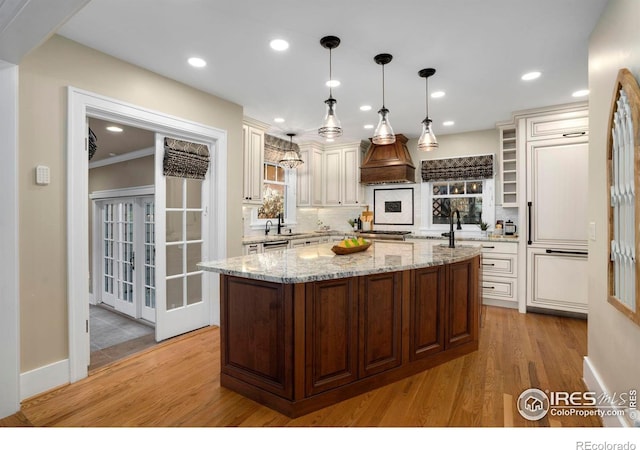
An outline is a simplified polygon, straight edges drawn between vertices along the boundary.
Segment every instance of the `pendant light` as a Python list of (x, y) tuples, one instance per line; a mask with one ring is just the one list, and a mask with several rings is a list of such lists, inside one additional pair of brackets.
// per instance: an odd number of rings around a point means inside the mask
[(333, 139), (341, 136), (343, 131), (339, 120), (335, 112), (335, 107), (337, 102), (332, 95), (332, 64), (331, 51), (339, 46), (340, 42), (340, 38), (333, 36), (325, 36), (320, 41), (320, 43), (324, 48), (329, 49), (329, 97), (325, 102), (327, 106), (325, 117), (322, 126), (318, 129), (318, 133), (322, 138)]
[(388, 54), (379, 54), (374, 57), (374, 60), (377, 64), (382, 65), (382, 108), (378, 111), (379, 117), (379, 122), (375, 130), (372, 140), (373, 144), (383, 145), (395, 143), (395, 135), (388, 119), (389, 110), (384, 105), (385, 96), (384, 69), (384, 65), (388, 64), (392, 59), (392, 55)]
[(294, 169), (303, 164), (304, 163), (294, 148), (293, 145), (292, 139), (295, 133), (287, 133), (290, 139), (290, 145), (289, 149), (285, 151), (283, 158), (279, 162), (279, 166), (289, 169)]
[(423, 69), (418, 72), (419, 76), (425, 78), (426, 86), (426, 118), (422, 121), (423, 127), (422, 133), (418, 141), (417, 148), (422, 151), (430, 151), (438, 148), (439, 146), (431, 126), (432, 122), (428, 113), (428, 78), (435, 74), (436, 70), (432, 68)]

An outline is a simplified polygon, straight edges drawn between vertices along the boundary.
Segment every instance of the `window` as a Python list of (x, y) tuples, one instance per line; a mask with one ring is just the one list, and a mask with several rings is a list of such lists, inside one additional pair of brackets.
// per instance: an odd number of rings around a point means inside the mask
[(251, 210), (251, 226), (255, 228), (263, 228), (269, 219), (275, 224), (279, 213), (283, 213), (284, 221), (288, 226), (296, 224), (296, 170), (286, 169), (273, 162), (265, 162), (263, 168), (264, 172), (263, 187), (263, 204), (260, 206)]
[(258, 208), (258, 219), (273, 219), (278, 217), (281, 212), (286, 218), (286, 201), (288, 188), (285, 179), (285, 169), (273, 163), (264, 163), (263, 201), (263, 205)]
[(495, 217), (493, 197), (493, 191), (494, 183), (493, 179), (479, 180), (437, 181), (422, 183), (423, 200), (422, 205), (423, 211), (422, 218), (423, 224), (422, 229), (448, 229), (451, 212), (456, 210), (460, 211), (460, 220), (463, 230), (474, 231), (479, 230), (481, 222), (486, 222), (490, 224), (494, 221)]

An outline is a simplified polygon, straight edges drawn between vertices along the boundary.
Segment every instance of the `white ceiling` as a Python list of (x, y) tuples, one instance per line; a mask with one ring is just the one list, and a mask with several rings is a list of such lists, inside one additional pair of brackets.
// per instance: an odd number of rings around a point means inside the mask
[[(432, 67), (438, 72), (429, 79), (429, 91), (445, 90), (444, 98), (429, 99), (429, 111), (437, 135), (495, 128), (496, 122), (509, 120), (513, 111), (585, 100), (571, 97), (574, 91), (587, 88), (588, 38), (607, 0), (269, 0), (92, 0), (58, 30), (59, 34), (116, 57), (244, 106), (245, 115), (272, 125), (271, 134), (299, 133), (298, 141), (319, 139), (316, 131), (324, 115), (324, 101), (328, 96), (329, 51), (319, 45), (321, 36), (336, 35), (343, 41), (333, 52), (333, 77), (343, 83), (333, 91), (344, 132), (342, 140), (368, 139), (373, 133), (362, 126), (377, 123), (377, 113), (382, 101), (382, 71), (372, 58), (379, 53), (391, 53), (394, 60), (385, 67), (385, 101), (394, 131), (410, 138), (418, 137), (425, 114), (425, 81), (416, 74), (420, 69)], [(290, 42), (289, 50), (279, 54), (268, 47), (272, 38), (283, 38)], [(189, 56), (200, 56), (209, 63), (204, 69), (194, 69), (185, 63)], [(537, 81), (523, 82), (521, 75), (534, 69), (543, 73)], [(368, 113), (358, 110), (363, 103), (374, 107)], [(286, 118), (284, 124), (273, 124), (274, 117)], [(455, 126), (443, 127), (444, 120), (455, 120)]]

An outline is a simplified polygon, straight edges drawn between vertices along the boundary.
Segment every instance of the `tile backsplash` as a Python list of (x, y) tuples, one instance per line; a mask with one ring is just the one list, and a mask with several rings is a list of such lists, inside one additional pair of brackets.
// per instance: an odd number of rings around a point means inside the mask
[[(297, 224), (291, 227), (295, 231), (312, 231), (317, 229), (321, 226), (327, 226), (331, 229), (341, 232), (350, 232), (351, 228), (348, 222), (349, 219), (354, 219), (362, 213), (363, 207), (337, 207), (333, 208), (297, 208)], [(510, 220), (517, 224), (518, 218), (518, 208), (506, 208), (497, 204), (495, 214), (496, 219), (506, 221)], [(243, 218), (244, 236), (249, 236), (258, 235), (263, 233), (263, 229), (252, 229), (250, 225), (251, 221), (251, 207), (243, 207)], [(402, 229), (410, 229), (417, 232), (419, 227), (418, 223), (412, 227), (402, 227)], [(490, 224), (492, 229), (495, 224)]]

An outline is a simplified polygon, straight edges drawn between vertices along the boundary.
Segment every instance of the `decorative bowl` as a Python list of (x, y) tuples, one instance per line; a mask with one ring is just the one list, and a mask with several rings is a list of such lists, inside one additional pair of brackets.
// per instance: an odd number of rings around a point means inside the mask
[(343, 255), (361, 252), (367, 250), (371, 246), (371, 242), (366, 242), (366, 243), (358, 246), (348, 247), (341, 247), (335, 244), (331, 249), (335, 254), (339, 255)]

